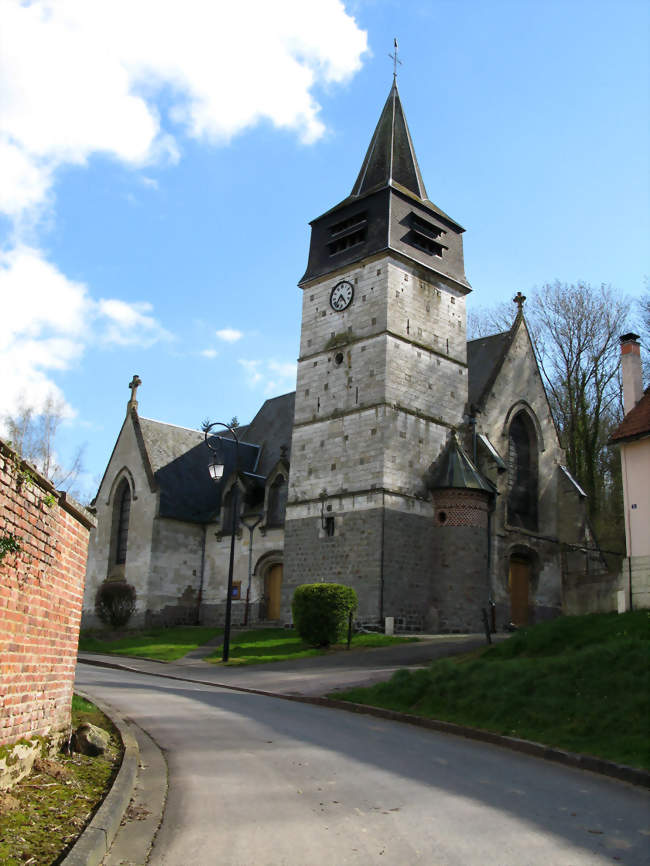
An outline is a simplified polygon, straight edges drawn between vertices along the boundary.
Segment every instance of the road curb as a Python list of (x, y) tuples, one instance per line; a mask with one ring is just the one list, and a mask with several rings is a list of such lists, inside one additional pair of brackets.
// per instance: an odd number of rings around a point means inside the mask
[(596, 757), (567, 751), (531, 741), (506, 736), (480, 729), (412, 715), (391, 710), (324, 697), (292, 695), (204, 680), (194, 677), (143, 671), (115, 662), (95, 659), (79, 658), (80, 663), (128, 671), (140, 674), (199, 684), (229, 690), (327, 707), (391, 720), (488, 743), (574, 768), (588, 771), (637, 786), (650, 788), (650, 772)]
[(133, 795), (139, 762), (139, 748), (135, 738), (114, 708), (80, 690), (74, 692), (95, 704), (111, 721), (119, 732), (124, 748), (122, 763), (115, 779), (103, 802), (68, 854), (61, 862), (61, 866), (98, 866), (108, 851), (119, 828), (124, 815)]
[(583, 770), (587, 770), (638, 786), (650, 788), (650, 772), (593, 756), (570, 752), (535, 742), (507, 736), (484, 730), (366, 705), (322, 697), (315, 697), (286, 696), (290, 699), (387, 719), (496, 745), (515, 751)]

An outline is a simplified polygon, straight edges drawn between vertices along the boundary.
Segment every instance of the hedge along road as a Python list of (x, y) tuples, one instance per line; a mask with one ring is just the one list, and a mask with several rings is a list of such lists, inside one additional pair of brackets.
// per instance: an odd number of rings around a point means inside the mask
[(82, 664), (77, 669), (77, 686), (110, 703), (141, 726), (165, 749), (169, 767), (169, 789), (166, 812), (149, 861), (154, 866), (306, 866), (353, 864), (434, 864), (438, 866), (486, 866), (635, 864), (650, 863), (650, 796), (645, 790), (491, 746), (398, 723), (285, 700)]

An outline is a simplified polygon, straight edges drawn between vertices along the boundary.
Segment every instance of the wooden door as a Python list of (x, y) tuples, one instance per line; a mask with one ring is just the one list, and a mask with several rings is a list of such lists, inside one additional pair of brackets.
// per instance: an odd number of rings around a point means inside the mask
[(522, 559), (513, 558), (510, 560), (509, 581), (509, 585), (511, 600), (511, 622), (518, 626), (528, 625), (529, 592), (530, 576), (530, 563)]
[(268, 573), (265, 580), (265, 594), (267, 598), (267, 619), (272, 620), (276, 620), (280, 619), (281, 602), (281, 590), (283, 567), (281, 564), (273, 565)]

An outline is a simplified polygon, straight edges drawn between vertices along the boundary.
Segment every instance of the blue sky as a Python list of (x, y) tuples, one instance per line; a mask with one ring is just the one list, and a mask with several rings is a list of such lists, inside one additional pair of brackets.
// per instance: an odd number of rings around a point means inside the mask
[(56, 445), (63, 463), (80, 444), (86, 444), (84, 490), (92, 497), (124, 417), (132, 374), (141, 375), (141, 415), (196, 428), (204, 418), (249, 421), (265, 398), (294, 389), (301, 303), (298, 282), (306, 265), (310, 221), (349, 194), (392, 81), (392, 37), (400, 44), (399, 88), (429, 197), (464, 226), (466, 273), (473, 287), (468, 309), (492, 305), (549, 281), (611, 283), (617, 291), (637, 297), (645, 290), (649, 268), (648, 4), (639, 0), (562, 0), (395, 2), (391, 0), (280, 0), (236, 5), (220, 0), (58, 0), (27, 2), (5, 0), (0, 7), (0, 376), (0, 413), (13, 411), (20, 402), (38, 407), (49, 392), (64, 403), (66, 416)]

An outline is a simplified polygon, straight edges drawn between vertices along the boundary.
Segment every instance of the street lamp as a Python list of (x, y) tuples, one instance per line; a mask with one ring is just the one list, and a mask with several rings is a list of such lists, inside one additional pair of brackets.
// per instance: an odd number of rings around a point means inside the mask
[(207, 422), (203, 425), (204, 439), (205, 443), (213, 455), (208, 468), (210, 476), (215, 483), (220, 483), (223, 477), (225, 466), (225, 449), (223, 437), (210, 434), (215, 425), (227, 429), (235, 441), (235, 468), (237, 476), (232, 492), (232, 516), (230, 553), (223, 647), (222, 660), (225, 664), (229, 658), (232, 599), (235, 537), (237, 527), (238, 501), (239, 441), (234, 428), (230, 425), (219, 422)]

